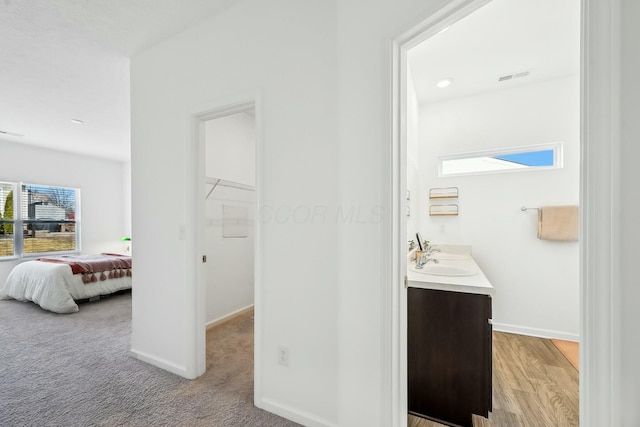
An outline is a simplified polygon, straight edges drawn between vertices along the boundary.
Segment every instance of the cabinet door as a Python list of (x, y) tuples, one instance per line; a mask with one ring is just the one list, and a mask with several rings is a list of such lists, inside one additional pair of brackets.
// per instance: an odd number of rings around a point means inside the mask
[(485, 363), (484, 369), (485, 373), (484, 395), (486, 396), (484, 411), (476, 414), (483, 415), (484, 417), (488, 417), (488, 413), (492, 410), (492, 376), (493, 368), (492, 348), (493, 350), (492, 341), (492, 302), (491, 297), (487, 297), (484, 305), (486, 313), (485, 318), (487, 319), (486, 324), (486, 340)]
[(491, 398), (491, 380), (487, 362), (491, 355), (491, 347), (488, 347), (487, 335), (490, 328), (488, 321), (490, 316), (490, 300), (489, 296), (444, 291), (409, 288), (408, 293), (408, 385), (409, 411), (413, 414), (463, 426), (472, 426), (472, 414), (487, 415)]

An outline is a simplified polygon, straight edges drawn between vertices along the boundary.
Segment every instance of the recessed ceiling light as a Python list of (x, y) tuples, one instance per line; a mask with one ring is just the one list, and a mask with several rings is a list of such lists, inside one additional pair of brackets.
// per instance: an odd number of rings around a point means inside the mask
[(445, 78), (438, 81), (436, 85), (439, 88), (443, 88), (447, 87), (452, 83), (452, 79), (449, 78)]
[(84, 122), (82, 120), (78, 119), (71, 119), (71, 122), (75, 124), (83, 124)]

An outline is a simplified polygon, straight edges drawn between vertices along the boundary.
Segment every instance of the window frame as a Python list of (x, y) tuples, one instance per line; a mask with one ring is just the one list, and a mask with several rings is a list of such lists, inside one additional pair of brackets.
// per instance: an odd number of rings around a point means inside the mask
[[(445, 178), (463, 176), (481, 175), (505, 173), (541, 171), (559, 169), (563, 168), (563, 141), (557, 141), (555, 142), (529, 145), (508, 147), (455, 154), (438, 156), (438, 178)], [(457, 160), (484, 157), (493, 157), (497, 156), (542, 151), (548, 151), (553, 150), (553, 166), (517, 167), (507, 169), (485, 170), (451, 173), (444, 173), (443, 161)]]
[[(17, 197), (14, 196), (20, 192), (18, 191), (19, 183), (11, 181), (0, 181), (0, 184), (7, 184), (11, 186), (11, 190), (9, 192), (14, 194), (12, 201), (13, 205), (13, 220), (8, 220), (4, 218), (5, 213), (3, 204), (2, 209), (2, 219), (0, 222), (1, 225), (8, 224), (12, 224), (14, 232), (13, 235), (13, 254), (4, 256), (0, 254), (0, 261), (5, 260), (13, 260), (19, 258), (18, 253), (20, 253), (18, 246), (17, 232), (16, 234), (15, 231), (18, 227), (17, 220), (20, 214), (19, 209), (19, 203), (17, 203)], [(6, 203), (6, 197), (3, 202)]]
[[(57, 185), (28, 183), (21, 181), (0, 181), (0, 183), (12, 185), (13, 196), (13, 221), (8, 221), (3, 218), (2, 223), (13, 223), (14, 230), (13, 239), (13, 255), (0, 255), (0, 262), (21, 259), (29, 259), (44, 256), (72, 254), (81, 252), (81, 192), (80, 188)], [(45, 220), (27, 219), (23, 218), (25, 203), (29, 203), (23, 197), (23, 187), (38, 187), (56, 189), (70, 190), (74, 192), (74, 220)], [(56, 251), (34, 252), (25, 252), (25, 237), (24, 228), (25, 224), (38, 224), (36, 223), (45, 224), (74, 223), (74, 249)]]

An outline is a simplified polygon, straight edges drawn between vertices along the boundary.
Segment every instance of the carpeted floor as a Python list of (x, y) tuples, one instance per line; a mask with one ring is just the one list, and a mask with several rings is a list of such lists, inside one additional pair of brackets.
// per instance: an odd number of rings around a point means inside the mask
[(187, 380), (130, 357), (131, 311), (131, 294), (114, 296), (94, 303), (81, 304), (79, 313), (60, 315), (43, 310), (35, 304), (0, 300), (0, 426), (151, 426), (270, 427), (299, 425), (253, 407), (253, 319), (247, 316), (236, 319), (208, 332), (207, 373), (195, 380)]

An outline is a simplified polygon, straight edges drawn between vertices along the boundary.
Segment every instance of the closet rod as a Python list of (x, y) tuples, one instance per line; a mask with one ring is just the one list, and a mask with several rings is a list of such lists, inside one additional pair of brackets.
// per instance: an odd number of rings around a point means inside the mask
[(205, 198), (206, 200), (212, 193), (216, 187), (220, 186), (232, 188), (249, 191), (255, 191), (255, 187), (250, 185), (235, 182), (226, 180), (218, 179), (219, 178), (206, 177), (205, 182), (213, 185), (212, 189), (208, 193)]
[(220, 180), (218, 179), (215, 183), (211, 189), (207, 194), (205, 197), (205, 200), (207, 200), (212, 192), (214, 191), (218, 184), (219, 184)]

